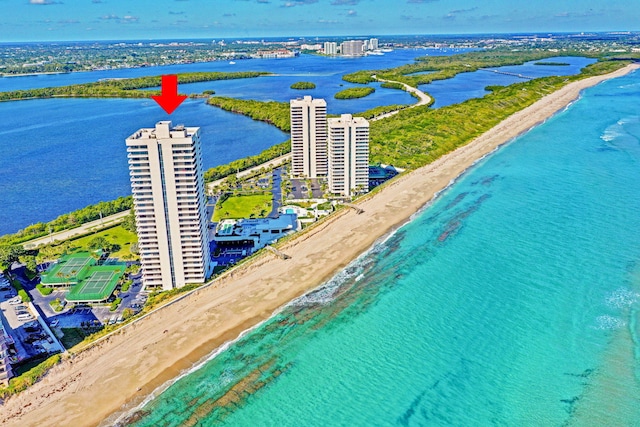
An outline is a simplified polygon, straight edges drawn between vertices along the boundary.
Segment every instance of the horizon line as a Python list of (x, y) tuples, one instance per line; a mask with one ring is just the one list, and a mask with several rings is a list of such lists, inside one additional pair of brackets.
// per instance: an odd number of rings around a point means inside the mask
[(245, 40), (293, 39), (297, 40), (319, 38), (325, 39), (332, 38), (352, 38), (356, 39), (360, 38), (409, 37), (463, 37), (499, 35), (581, 35), (600, 34), (623, 35), (640, 34), (640, 30), (609, 30), (595, 31), (588, 30), (584, 31), (535, 31), (513, 32), (489, 32), (467, 33), (416, 33), (384, 34), (372, 35), (376, 33), (343, 35), (304, 35), (258, 36), (190, 37), (156, 38), (127, 38), (117, 39), (113, 38), (95, 39), (42, 40), (27, 40), (1, 41), (0, 45), (39, 43), (103, 42), (166, 41), (226, 40), (224, 39)]

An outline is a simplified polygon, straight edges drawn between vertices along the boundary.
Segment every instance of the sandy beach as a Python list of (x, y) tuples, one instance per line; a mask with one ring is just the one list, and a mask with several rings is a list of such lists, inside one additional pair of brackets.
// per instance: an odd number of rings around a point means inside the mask
[(379, 238), (400, 226), (476, 161), (498, 147), (547, 119), (579, 97), (580, 91), (607, 79), (621, 76), (640, 67), (634, 64), (608, 75), (593, 77), (572, 83), (508, 118), (470, 143), (428, 165), (403, 175), (374, 195), (358, 203), (365, 213), (357, 214), (353, 209), (344, 209), (318, 226), (290, 241), (279, 249), (292, 257), (285, 261), (267, 253), (178, 301), (124, 328), (104, 341), (59, 364), (41, 381), (25, 392), (8, 400), (0, 410), (0, 424), (26, 426), (96, 426), (124, 405), (134, 407), (156, 388), (186, 369), (224, 343), (235, 338), (243, 331), (266, 319), (281, 306), (321, 284), (370, 247)]

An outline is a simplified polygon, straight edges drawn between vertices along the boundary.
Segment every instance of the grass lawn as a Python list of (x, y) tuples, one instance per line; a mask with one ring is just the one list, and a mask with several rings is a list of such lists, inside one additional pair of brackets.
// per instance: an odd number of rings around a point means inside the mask
[(86, 331), (81, 328), (61, 328), (64, 335), (61, 339), (63, 346), (67, 349), (69, 349), (83, 341), (86, 336), (90, 335), (90, 333)]
[(89, 251), (88, 245), (91, 240), (97, 237), (102, 237), (111, 243), (114, 243), (120, 246), (120, 249), (109, 256), (113, 257), (117, 257), (121, 258), (125, 255), (133, 255), (135, 259), (139, 259), (138, 255), (131, 254), (130, 249), (131, 244), (137, 242), (137, 235), (134, 233), (124, 229), (122, 226), (118, 225), (111, 228), (106, 229), (90, 235), (69, 241), (74, 251), (81, 250)]
[(241, 218), (260, 217), (264, 217), (269, 214), (272, 208), (272, 194), (258, 194), (252, 195), (231, 196), (221, 204), (216, 205), (213, 220), (215, 223), (221, 219), (230, 218), (237, 219)]

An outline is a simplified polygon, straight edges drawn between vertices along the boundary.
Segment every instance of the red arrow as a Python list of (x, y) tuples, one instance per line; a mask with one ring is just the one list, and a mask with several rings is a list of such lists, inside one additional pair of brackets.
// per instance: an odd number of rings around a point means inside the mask
[(162, 75), (162, 92), (161, 96), (151, 96), (168, 114), (172, 114), (173, 112), (187, 97), (186, 95), (178, 95), (178, 80), (177, 75)]

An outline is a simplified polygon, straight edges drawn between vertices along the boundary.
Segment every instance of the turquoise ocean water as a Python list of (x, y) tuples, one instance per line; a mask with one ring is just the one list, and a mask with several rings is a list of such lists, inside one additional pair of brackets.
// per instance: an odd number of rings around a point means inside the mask
[(568, 109), (481, 161), (412, 221), (374, 247), (328, 284), (291, 304), (142, 407), (129, 422), (137, 426), (227, 425), (232, 426), (623, 426), (640, 425), (640, 350), (638, 318), (640, 277), (640, 72), (593, 87)]

